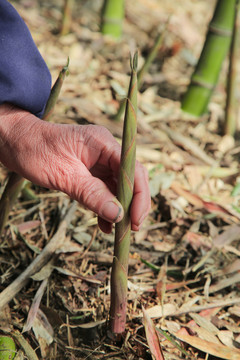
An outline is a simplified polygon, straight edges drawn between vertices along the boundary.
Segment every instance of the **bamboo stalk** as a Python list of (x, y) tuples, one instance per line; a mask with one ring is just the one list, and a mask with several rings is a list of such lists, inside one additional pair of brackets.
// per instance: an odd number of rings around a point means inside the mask
[(107, 35), (109, 35), (117, 39), (121, 38), (122, 32), (122, 24), (124, 16), (124, 0), (105, 0), (104, 3), (102, 11), (102, 19), (101, 30), (102, 34)]
[[(21, 175), (11, 172), (1, 198), (0, 201), (0, 236), (4, 228), (8, 219), (9, 213), (21, 190), (25, 181), (25, 180)], [(44, 111), (43, 120), (47, 120), (50, 116), (56, 103), (59, 94), (65, 77), (68, 72), (69, 58), (66, 65), (66, 66), (62, 69), (56, 81), (51, 90), (49, 98)]]
[(208, 104), (213, 91), (217, 83), (222, 64), (226, 56), (230, 46), (234, 22), (235, 6), (237, 0), (218, 0), (213, 17), (210, 23), (207, 35), (198, 63), (191, 79), (191, 82), (186, 92), (183, 97), (181, 106), (182, 110), (196, 116), (200, 116), (207, 112)]
[(237, 115), (238, 111), (237, 94), (237, 86), (239, 79), (238, 80), (237, 64), (240, 53), (240, 4), (239, 0), (238, 0), (236, 6), (234, 27), (230, 52), (229, 63), (229, 68), (227, 84), (227, 98), (226, 102), (225, 123), (225, 134), (230, 135), (234, 135), (236, 129)]
[(116, 224), (115, 233), (114, 256), (111, 277), (111, 295), (110, 318), (110, 325), (111, 331), (115, 334), (121, 334), (125, 329), (126, 318), (127, 298), (128, 259), (129, 254), (131, 227), (130, 208), (133, 195), (134, 175), (135, 171), (136, 151), (136, 142), (135, 142), (137, 130), (137, 52), (130, 61), (131, 69), (131, 77), (129, 87), (124, 123), (120, 170), (118, 182), (117, 196), (123, 207), (124, 211), (124, 215), (123, 220)]

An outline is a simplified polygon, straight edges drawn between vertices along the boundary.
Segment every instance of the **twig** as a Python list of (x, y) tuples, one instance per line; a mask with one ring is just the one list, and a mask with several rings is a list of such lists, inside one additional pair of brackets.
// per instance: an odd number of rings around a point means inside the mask
[(87, 247), (80, 257), (80, 258), (84, 258), (85, 256), (88, 252), (91, 247), (94, 240), (95, 240), (98, 228), (96, 225), (92, 235), (91, 239)]
[(42, 267), (48, 262), (58, 248), (64, 243), (66, 231), (72, 219), (74, 213), (76, 209), (76, 202), (73, 202), (69, 208), (66, 214), (61, 222), (57, 231), (49, 242), (43, 250), (26, 269), (23, 273), (16, 278), (11, 284), (0, 293), (0, 308), (4, 307), (7, 303), (13, 299), (16, 295), (27, 283), (30, 277), (34, 275), (35, 273), (39, 272)]

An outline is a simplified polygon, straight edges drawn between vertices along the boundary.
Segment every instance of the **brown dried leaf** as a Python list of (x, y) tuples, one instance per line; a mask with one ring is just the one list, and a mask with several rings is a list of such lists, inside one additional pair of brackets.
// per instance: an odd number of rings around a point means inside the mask
[(48, 320), (45, 314), (39, 309), (36, 317), (32, 326), (33, 331), (38, 342), (39, 343), (41, 352), (42, 358), (46, 358), (48, 356), (49, 352), (49, 345), (53, 342), (54, 338), (54, 333), (53, 329)]
[(240, 238), (240, 226), (235, 224), (231, 226), (230, 226), (223, 232), (219, 235), (216, 236), (213, 240), (213, 245), (219, 248), (221, 248), (225, 245), (229, 244), (234, 241)]
[(164, 357), (162, 352), (161, 347), (157, 333), (155, 329), (155, 326), (152, 321), (150, 317), (142, 305), (143, 317), (143, 322), (144, 324), (147, 341), (151, 352), (152, 358), (154, 360), (164, 360)]
[(40, 303), (46, 287), (48, 282), (48, 278), (46, 279), (44, 279), (39, 288), (35, 296), (28, 314), (28, 316), (26, 324), (24, 325), (23, 332), (29, 331), (32, 327), (36, 317), (39, 310)]
[(212, 343), (212, 342), (198, 338), (198, 337), (180, 333), (181, 332), (178, 332), (174, 335), (179, 339), (185, 342), (201, 351), (226, 360), (240, 360), (240, 350), (230, 348), (224, 345)]

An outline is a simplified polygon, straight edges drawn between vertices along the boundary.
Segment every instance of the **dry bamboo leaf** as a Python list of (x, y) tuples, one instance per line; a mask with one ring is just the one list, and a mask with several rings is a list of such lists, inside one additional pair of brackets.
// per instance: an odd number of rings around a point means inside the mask
[(203, 200), (198, 196), (194, 194), (193, 194), (186, 190), (181, 187), (178, 183), (174, 182), (173, 182), (171, 186), (172, 190), (178, 194), (178, 195), (182, 196), (187, 199), (189, 203), (200, 208), (204, 207), (203, 206)]
[(43, 280), (34, 298), (30, 309), (28, 315), (27, 321), (25, 325), (24, 324), (23, 332), (26, 332), (30, 330), (31, 329), (38, 312), (41, 300), (48, 282), (48, 278), (47, 278)]
[(220, 330), (218, 334), (218, 337), (223, 344), (231, 348), (234, 348), (233, 343), (234, 338), (233, 336), (233, 332), (229, 330)]
[(213, 240), (213, 245), (219, 248), (221, 248), (225, 245), (229, 244), (234, 241), (240, 238), (240, 226), (238, 225), (233, 225), (231, 226), (230, 226), (223, 232), (219, 235), (216, 236)]
[(240, 306), (232, 306), (234, 307), (230, 307), (228, 310), (230, 313), (239, 317), (240, 317)]
[(189, 243), (196, 252), (199, 248), (207, 248), (208, 250), (211, 249), (212, 245), (212, 243), (211, 239), (203, 234), (199, 233), (195, 233), (191, 231), (187, 231), (185, 235), (183, 236), (183, 240), (187, 243)]
[(194, 165), (189, 165), (184, 168), (184, 172), (185, 170), (187, 174), (189, 170), (190, 172), (194, 174), (198, 173), (203, 176), (210, 175), (211, 177), (218, 178), (222, 178), (227, 177), (238, 174), (239, 173), (239, 169), (236, 167), (237, 168), (218, 167), (203, 166), (199, 165), (198, 166)]
[(234, 148), (235, 142), (233, 136), (229, 135), (224, 135), (221, 139), (218, 144), (218, 149), (221, 153), (225, 153)]
[(173, 182), (171, 186), (171, 187), (177, 194), (182, 196), (186, 198), (187, 199), (189, 203), (200, 208), (204, 208), (206, 210), (211, 213), (215, 213), (219, 215), (226, 216), (224, 215), (231, 216), (233, 219), (233, 214), (232, 214), (226, 209), (222, 206), (216, 203), (208, 201), (201, 199), (198, 195), (194, 194), (193, 194), (189, 191), (181, 187), (178, 183), (174, 182)]
[(196, 335), (203, 340), (205, 340), (215, 344), (221, 344), (219, 340), (216, 336), (206, 329), (202, 327), (198, 326), (195, 322), (195, 325), (193, 325), (190, 321), (190, 325), (185, 325), (190, 327), (189, 328), (189, 329), (193, 330), (195, 336)]
[(49, 345), (53, 342), (54, 338), (54, 333), (53, 329), (48, 320), (45, 314), (39, 309), (36, 317), (32, 326), (33, 331), (38, 342), (39, 343), (41, 352), (42, 358), (46, 358), (49, 352)]
[(198, 337), (184, 334), (180, 334), (179, 332), (174, 334), (176, 335), (175, 336), (182, 341), (183, 341), (196, 348), (199, 350), (217, 357), (227, 360), (240, 360), (240, 350), (230, 348), (224, 345), (218, 344), (213, 343), (199, 338)]
[[(160, 318), (164, 316), (167, 316), (171, 314), (174, 314), (176, 311), (177, 310), (175, 305), (170, 303), (166, 304), (162, 305), (164, 306), (156, 305), (147, 309), (145, 309), (145, 311), (151, 319), (152, 318)], [(143, 314), (141, 314), (137, 316), (143, 316)]]
[(173, 250), (176, 246), (176, 244), (174, 243), (169, 243), (168, 241), (164, 241), (165, 240), (161, 241), (155, 241), (151, 243), (154, 249), (154, 250), (164, 252), (169, 252)]
[(192, 140), (190, 138), (183, 135), (171, 129), (165, 124), (161, 123), (161, 127), (167, 134), (172, 140), (174, 142), (182, 146), (191, 153), (195, 156), (200, 159), (205, 163), (209, 165), (214, 165), (216, 161), (209, 156)]
[(238, 250), (233, 246), (229, 245), (225, 245), (224, 248), (225, 251), (228, 252), (229, 252), (238, 256), (239, 258), (240, 256), (240, 251)]
[(234, 272), (239, 271), (240, 267), (240, 259), (236, 259), (235, 261), (231, 263), (223, 269), (221, 273), (226, 275)]
[(151, 352), (152, 359), (155, 360), (164, 360), (164, 358), (159, 340), (159, 338), (155, 329), (155, 325), (146, 311), (142, 305), (143, 317), (143, 322), (144, 324), (147, 341)]
[(224, 279), (223, 279), (219, 281), (215, 284), (210, 286), (209, 289), (209, 293), (214, 293), (225, 288), (229, 286), (231, 286), (239, 282), (240, 282), (240, 273), (237, 273), (231, 277)]
[(17, 228), (20, 233), (23, 234), (41, 225), (41, 221), (39, 220), (34, 220), (30, 221), (27, 221), (18, 225), (16, 225)]
[(35, 281), (42, 281), (46, 279), (48, 279), (51, 274), (53, 270), (53, 260), (50, 260), (41, 270), (32, 276), (30, 277)]
[(206, 318), (198, 314), (191, 313), (189, 314), (192, 318), (199, 326), (204, 328), (212, 333), (212, 334), (217, 335), (219, 331), (217, 327), (214, 325), (213, 325), (211, 321), (210, 321)]

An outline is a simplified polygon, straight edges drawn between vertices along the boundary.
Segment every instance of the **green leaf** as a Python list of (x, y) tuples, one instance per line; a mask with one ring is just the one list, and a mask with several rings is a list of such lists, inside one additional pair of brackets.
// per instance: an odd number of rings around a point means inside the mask
[(9, 360), (14, 359), (14, 358), (16, 354), (16, 347), (15, 343), (11, 337), (7, 336), (0, 336), (0, 360)]

